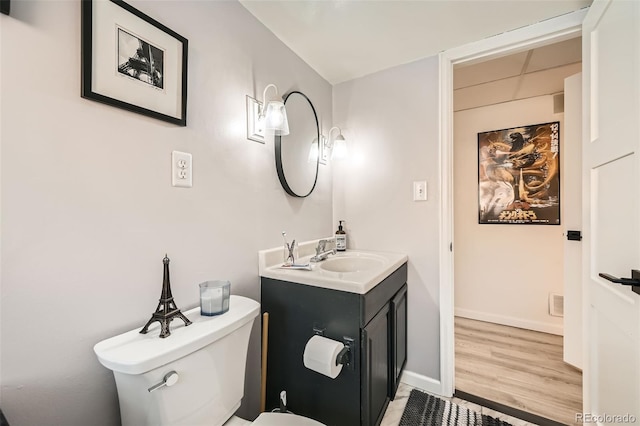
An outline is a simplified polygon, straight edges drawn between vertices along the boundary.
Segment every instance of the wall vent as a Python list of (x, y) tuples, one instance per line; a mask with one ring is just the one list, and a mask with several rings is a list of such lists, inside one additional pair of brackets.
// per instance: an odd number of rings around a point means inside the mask
[(555, 114), (564, 112), (564, 93), (560, 93), (562, 94), (557, 94), (553, 96), (554, 110)]
[(563, 295), (553, 293), (549, 293), (549, 314), (552, 316), (556, 316), (563, 317), (564, 313), (564, 299)]

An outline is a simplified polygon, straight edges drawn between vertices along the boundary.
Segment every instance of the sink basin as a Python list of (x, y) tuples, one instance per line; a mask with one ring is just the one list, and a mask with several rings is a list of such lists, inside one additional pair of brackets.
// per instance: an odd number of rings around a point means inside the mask
[(384, 259), (378, 257), (361, 255), (357, 256), (333, 257), (323, 261), (319, 265), (320, 268), (327, 271), (336, 272), (355, 272), (366, 271), (382, 267), (385, 263)]
[[(282, 267), (283, 257), (282, 246), (260, 251), (258, 258), (259, 263), (258, 268), (261, 277), (359, 294), (365, 294), (377, 285), (407, 261), (406, 254), (352, 249), (332, 255), (323, 261), (311, 264), (311, 269), (290, 269)], [(298, 263), (307, 264), (315, 254), (319, 239), (300, 243)]]

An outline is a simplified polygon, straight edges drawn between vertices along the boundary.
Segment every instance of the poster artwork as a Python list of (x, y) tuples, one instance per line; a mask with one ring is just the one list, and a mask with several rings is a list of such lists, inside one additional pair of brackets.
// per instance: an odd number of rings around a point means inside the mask
[(559, 121), (541, 124), (478, 133), (479, 189), (479, 224), (545, 224), (556, 225), (560, 224), (559, 133)]

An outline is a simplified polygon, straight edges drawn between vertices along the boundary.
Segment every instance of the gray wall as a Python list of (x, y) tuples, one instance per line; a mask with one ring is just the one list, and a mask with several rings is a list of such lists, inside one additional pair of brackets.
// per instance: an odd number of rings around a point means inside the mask
[[(409, 258), (408, 351), (407, 370), (429, 380), (439, 380), (439, 265), (438, 242), (439, 224), (438, 92), (438, 56), (428, 58), (333, 86), (335, 124), (341, 126), (350, 148), (349, 159), (334, 163), (334, 219), (345, 219), (349, 247), (407, 253)], [(412, 202), (413, 182), (417, 180), (426, 180), (428, 184), (428, 201)]]
[[(321, 167), (318, 187), (311, 197), (302, 201), (285, 195), (275, 173), (272, 141), (265, 145), (246, 140), (245, 95), (260, 96), (266, 84), (275, 82), (282, 93), (297, 88), (313, 99), (326, 133), (332, 121), (332, 87), (280, 42), (236, 1), (138, 1), (129, 3), (189, 39), (188, 127), (184, 128), (80, 98), (80, 1), (15, 1), (10, 16), (0, 16), (2, 74), (1, 169), (2, 240), (1, 283), (1, 408), (12, 425), (114, 425), (120, 422), (113, 374), (99, 364), (91, 348), (99, 341), (144, 324), (157, 305), (162, 283), (162, 257), (168, 252), (171, 262), (173, 296), (182, 310), (198, 305), (197, 283), (209, 279), (230, 279), (233, 293), (259, 299), (257, 250), (280, 245), (282, 229), (300, 241), (323, 237), (332, 231), (332, 195), (330, 167)], [(258, 411), (260, 334), (257, 320), (251, 337), (243, 416), (253, 418)], [(172, 149), (193, 153), (194, 186), (190, 190), (170, 186), (170, 157)]]

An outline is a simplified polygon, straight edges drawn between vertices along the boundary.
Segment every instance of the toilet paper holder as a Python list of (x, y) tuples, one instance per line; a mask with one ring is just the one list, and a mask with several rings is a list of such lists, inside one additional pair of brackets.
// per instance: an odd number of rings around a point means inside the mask
[(326, 327), (324, 327), (314, 324), (313, 329), (314, 335), (324, 336), (324, 333), (326, 329)]
[[(350, 369), (350, 370), (354, 370), (354, 364), (352, 357), (353, 350), (354, 346), (354, 339), (344, 335), (342, 340), (344, 347), (338, 354), (335, 361), (336, 365), (341, 364)], [(325, 337), (325, 332), (326, 328), (314, 324), (313, 329), (314, 334)]]
[(344, 336), (343, 339), (344, 347), (338, 354), (336, 360), (336, 365), (341, 364), (350, 369), (350, 370), (354, 370), (354, 363), (352, 359), (353, 350), (354, 344), (354, 339)]

